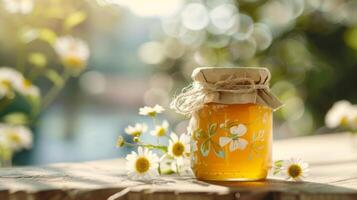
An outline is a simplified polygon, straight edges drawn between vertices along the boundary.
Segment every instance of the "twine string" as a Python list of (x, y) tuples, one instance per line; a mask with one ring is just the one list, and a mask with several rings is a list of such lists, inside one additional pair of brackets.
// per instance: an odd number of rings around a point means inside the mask
[(186, 87), (182, 89), (181, 93), (176, 96), (171, 103), (170, 106), (173, 109), (178, 113), (185, 115), (190, 115), (194, 112), (202, 108), (205, 102), (205, 97), (213, 93), (220, 93), (222, 92), (236, 94), (243, 94), (255, 92), (256, 90), (269, 89), (268, 85), (264, 84), (255, 84), (254, 80), (250, 78), (244, 77), (237, 77), (231, 76), (224, 80), (215, 82), (214, 84), (210, 83), (195, 82)]

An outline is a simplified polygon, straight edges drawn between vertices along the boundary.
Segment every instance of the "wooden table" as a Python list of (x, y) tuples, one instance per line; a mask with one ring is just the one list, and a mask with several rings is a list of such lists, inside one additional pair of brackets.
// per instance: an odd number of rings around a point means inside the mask
[(112, 200), (117, 199), (134, 200), (139, 199), (166, 200), (181, 199), (205, 199), (209, 200), (217, 199), (221, 200), (230, 199), (283, 199), (294, 200), (317, 199), (357, 199), (357, 148), (353, 148), (350, 134), (333, 134), (331, 135), (315, 136), (276, 141), (274, 145), (274, 159), (281, 159), (299, 157), (310, 163), (310, 175), (306, 182), (294, 183), (270, 177), (267, 181), (257, 182), (217, 182), (207, 183), (188, 177), (166, 176), (148, 182), (132, 181), (127, 179), (124, 169), (124, 161), (120, 159), (79, 163), (69, 163), (57, 164), (40, 167), (22, 167), (0, 170), (0, 200), (15, 199), (54, 199), (59, 200), (66, 199), (90, 199), (97, 200), (110, 198)]

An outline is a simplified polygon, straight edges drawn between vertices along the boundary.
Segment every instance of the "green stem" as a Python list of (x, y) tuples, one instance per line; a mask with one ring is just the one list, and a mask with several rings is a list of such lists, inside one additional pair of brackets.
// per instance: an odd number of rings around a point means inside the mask
[(43, 108), (45, 108), (52, 102), (62, 89), (67, 81), (70, 77), (71, 75), (69, 71), (65, 70), (63, 74), (63, 84), (59, 85), (53, 85), (53, 86), (45, 96), (43, 99)]
[(167, 152), (167, 147), (162, 145), (158, 145), (146, 144), (135, 144), (127, 142), (125, 144), (129, 146), (136, 147), (140, 146), (143, 147), (150, 149), (158, 149), (164, 151), (162, 152)]

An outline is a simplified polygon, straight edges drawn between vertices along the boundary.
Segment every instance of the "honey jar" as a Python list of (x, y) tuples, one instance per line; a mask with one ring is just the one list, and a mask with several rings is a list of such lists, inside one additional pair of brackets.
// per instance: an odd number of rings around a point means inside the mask
[(188, 129), (192, 137), (192, 169), (197, 179), (204, 180), (235, 181), (248, 181), (265, 179), (272, 164), (272, 142), (273, 138), (272, 133), (272, 113), (281, 106), (281, 102), (271, 93), (269, 87), (270, 73), (268, 69), (262, 68), (234, 67), (236, 68), (197, 68), (192, 74), (193, 83), (189, 86), (183, 89), (182, 93), (175, 98), (171, 105), (177, 112), (191, 116), (190, 124)]

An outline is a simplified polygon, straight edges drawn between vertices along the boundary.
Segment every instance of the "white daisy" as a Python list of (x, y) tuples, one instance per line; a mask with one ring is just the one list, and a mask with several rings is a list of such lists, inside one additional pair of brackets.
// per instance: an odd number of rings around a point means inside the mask
[(166, 153), (160, 157), (159, 163), (160, 163), (159, 165), (161, 173), (162, 174), (168, 174), (172, 173), (172, 168), (171, 166), (173, 161), (174, 161), (172, 157)]
[(24, 149), (30, 149), (32, 146), (33, 139), (31, 131), (27, 128), (23, 126), (16, 126), (4, 124), (3, 124), (1, 125), (0, 126), (0, 138), (1, 144), (5, 145), (8, 148), (12, 151), (18, 151)]
[(229, 149), (231, 152), (237, 150), (237, 149), (244, 150), (246, 147), (248, 143), (248, 142), (246, 139), (242, 138), (241, 137), (245, 135), (247, 131), (247, 127), (245, 125), (241, 124), (240, 124), (236, 126), (232, 126), (229, 130), (231, 135), (228, 137), (220, 137), (219, 140), (219, 145), (222, 147), (228, 144), (229, 142)]
[(190, 143), (192, 143), (192, 152), (196, 152), (198, 149), (198, 144), (197, 140), (192, 140), (194, 141)]
[(284, 160), (282, 165), (280, 173), (285, 176), (287, 180), (300, 181), (302, 181), (302, 179), (307, 177), (307, 174), (309, 170), (308, 168), (309, 166), (308, 164), (304, 162), (300, 159), (294, 158), (289, 159), (291, 160)]
[(165, 136), (168, 130), (169, 124), (167, 120), (164, 120), (161, 125), (156, 125), (154, 130), (150, 132), (153, 135), (159, 137)]
[(21, 73), (16, 70), (12, 68), (6, 67), (0, 67), (0, 95), (3, 96), (4, 96), (12, 92), (17, 82), (21, 82), (24, 79)]
[(154, 117), (158, 114), (163, 112), (165, 109), (161, 106), (157, 104), (153, 107), (146, 106), (144, 107), (139, 109), (139, 113), (140, 115), (144, 115)]
[(171, 163), (171, 167), (172, 171), (181, 175), (193, 175), (192, 169), (191, 166), (191, 162), (190, 158), (186, 157), (183, 157), (176, 159)]
[(134, 179), (148, 179), (153, 178), (153, 177), (158, 175), (158, 172), (159, 160), (158, 156), (148, 149), (146, 148), (138, 147), (138, 153), (134, 152), (134, 151), (130, 154), (126, 156), (127, 163), (126, 164), (129, 176)]
[(14, 90), (21, 94), (25, 96), (38, 97), (39, 97), (40, 93), (40, 92), (37, 86), (33, 85), (29, 80), (25, 79), (21, 73), (14, 69), (7, 67), (1, 67), (0, 70), (0, 94), (3, 96), (10, 93)]
[(25, 79), (21, 79), (23, 80), (19, 80), (15, 81), (15, 85), (14, 86), (17, 91), (21, 94), (25, 96), (34, 97), (39, 97), (40, 95), (40, 91), (38, 87), (32, 84), (29, 80)]
[(173, 157), (177, 159), (178, 158), (187, 157), (190, 153), (190, 137), (186, 134), (182, 134), (181, 133), (180, 138), (174, 133), (171, 133), (169, 143), (168, 150), (168, 154)]
[(342, 101), (335, 102), (333, 105), (327, 113), (325, 117), (325, 123), (327, 127), (331, 128), (335, 128), (342, 125), (343, 126), (347, 125), (350, 117), (349, 118), (350, 111), (352, 107), (351, 103), (345, 100), (340, 100)]
[(116, 143), (116, 147), (119, 148), (124, 146), (125, 144), (125, 138), (124, 140), (123, 136), (118, 136)]
[(73, 36), (66, 36), (62, 37), (59, 37), (56, 41), (54, 48), (57, 53), (60, 57), (65, 66), (66, 67), (70, 69), (75, 71), (79, 71), (83, 70), (86, 64), (90, 54), (90, 51), (88, 46), (86, 42), (80, 39), (72, 37)]
[(3, 0), (4, 6), (5, 9), (10, 13), (14, 13), (26, 14), (30, 13), (33, 9), (34, 5), (34, 1), (32, 0)]
[(137, 123), (133, 126), (129, 125), (126, 129), (125, 127), (125, 132), (130, 135), (136, 137), (140, 136), (143, 133), (147, 131), (147, 125), (143, 123)]

